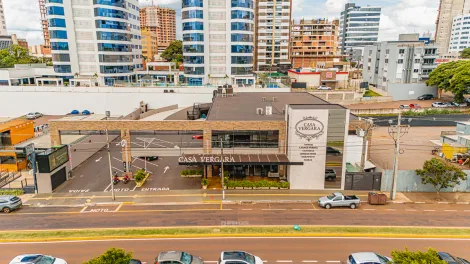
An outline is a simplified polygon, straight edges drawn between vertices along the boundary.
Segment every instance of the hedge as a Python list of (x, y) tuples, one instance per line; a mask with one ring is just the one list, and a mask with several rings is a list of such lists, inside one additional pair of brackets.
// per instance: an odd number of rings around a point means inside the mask
[(12, 195), (19, 196), (24, 194), (24, 190), (22, 189), (13, 189), (9, 190), (0, 190), (0, 195)]
[(245, 180), (241, 181), (235, 181), (229, 180), (225, 182), (225, 186), (229, 188), (241, 187), (250, 188), (260, 188), (264, 187), (279, 188), (289, 188), (290, 185), (289, 182), (280, 182), (264, 180), (258, 181), (249, 181)]
[(181, 171), (180, 175), (186, 176), (187, 175), (203, 175), (203, 170), (184, 170), (182, 171)]

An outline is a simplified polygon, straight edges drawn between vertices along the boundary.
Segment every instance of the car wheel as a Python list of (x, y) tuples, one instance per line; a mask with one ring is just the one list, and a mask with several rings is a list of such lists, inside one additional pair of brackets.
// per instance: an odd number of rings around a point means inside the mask
[(5, 213), (10, 213), (11, 212), (10, 208), (6, 207), (1, 210)]
[(325, 207), (326, 209), (330, 209), (331, 207), (331, 205), (330, 204), (326, 204)]
[(350, 205), (351, 210), (352, 209), (355, 209), (356, 207), (356, 203), (355, 205), (354, 203)]

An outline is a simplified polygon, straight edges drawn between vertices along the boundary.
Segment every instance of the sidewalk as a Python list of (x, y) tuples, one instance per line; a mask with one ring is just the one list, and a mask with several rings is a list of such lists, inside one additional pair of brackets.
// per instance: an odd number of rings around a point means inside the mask
[[(223, 195), (221, 190), (180, 190), (178, 191), (144, 192), (115, 192), (115, 200), (113, 200), (110, 192), (72, 193), (60, 193), (29, 195), (25, 195), (21, 197), (26, 205), (42, 207), (49, 206), (57, 206), (78, 207), (90, 204), (106, 204), (123, 203), (147, 205), (185, 205), (207, 203), (307, 203), (316, 202), (319, 197), (330, 194), (331, 190), (304, 191), (306, 190), (225, 190), (225, 199), (223, 199)], [(397, 199), (394, 201), (388, 200), (389, 203), (411, 203), (426, 204), (447, 203), (470, 204), (470, 193), (445, 193), (441, 195), (441, 201), (436, 201), (436, 193), (397, 193)], [(344, 191), (345, 195), (357, 195), (363, 202), (367, 202), (368, 191)]]

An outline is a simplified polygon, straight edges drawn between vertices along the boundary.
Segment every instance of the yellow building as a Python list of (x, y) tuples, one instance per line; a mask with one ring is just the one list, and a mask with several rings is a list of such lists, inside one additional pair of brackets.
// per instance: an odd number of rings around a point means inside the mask
[(158, 54), (157, 37), (157, 36), (156, 32), (146, 28), (142, 28), (141, 30), (142, 50), (142, 54), (144, 57), (146, 62), (150, 61), (154, 61), (154, 56)]
[(27, 167), (27, 159), (20, 154), (15, 153), (14, 149), (14, 145), (21, 143), (34, 137), (34, 121), (27, 120), (21, 119), (16, 119), (0, 124), (0, 172), (12, 172), (19, 171)]

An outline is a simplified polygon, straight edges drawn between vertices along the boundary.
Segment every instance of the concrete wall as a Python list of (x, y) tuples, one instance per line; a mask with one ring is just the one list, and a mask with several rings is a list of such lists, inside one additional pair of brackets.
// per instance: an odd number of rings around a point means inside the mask
[[(421, 179), (414, 170), (400, 170), (398, 174), (397, 187), (397, 192), (436, 192), (433, 186), (429, 184), (425, 185), (421, 183)], [(381, 188), (382, 191), (390, 191), (391, 189), (393, 177), (393, 170), (383, 170)], [(470, 177), (468, 177), (466, 181), (462, 181), (459, 185), (456, 186), (456, 191), (461, 192), (470, 192)], [(442, 189), (441, 192), (452, 192), (453, 188)], [(470, 175), (470, 170), (463, 171), (468, 175)]]
[[(347, 160), (345, 161), (352, 164), (361, 162), (362, 150), (363, 138), (356, 135), (349, 135), (348, 134), (347, 139), (345, 146), (346, 152), (345, 150), (346, 155), (345, 159)], [(367, 147), (366, 148), (366, 152), (368, 152), (367, 151)], [(368, 154), (366, 153), (366, 158)]]
[[(106, 146), (106, 135), (89, 135), (84, 137), (78, 141), (70, 144), (70, 149), (69, 149), (72, 160), (72, 169), (74, 169), (101, 149)], [(119, 136), (114, 135), (110, 135), (108, 140), (112, 141)]]
[(63, 168), (66, 167), (66, 173), (67, 181), (69, 178), (69, 171), (70, 167), (68, 162), (64, 164), (63, 164), (53, 171), (49, 173), (37, 173), (36, 176), (38, 189), (38, 193), (52, 193), (51, 179), (51, 175), (52, 175)]
[(420, 96), (426, 94), (433, 94), (437, 98), (437, 87), (432, 87), (428, 86), (424, 83), (411, 83), (407, 84), (397, 83), (388, 83), (387, 92), (389, 96), (392, 96), (393, 100), (411, 100), (416, 99)]
[(178, 105), (176, 103), (175, 105), (171, 105), (166, 107), (162, 107), (157, 109), (153, 109), (146, 112), (142, 114), (140, 114), (140, 119), (142, 119), (155, 114), (167, 111), (174, 110), (178, 109)]

